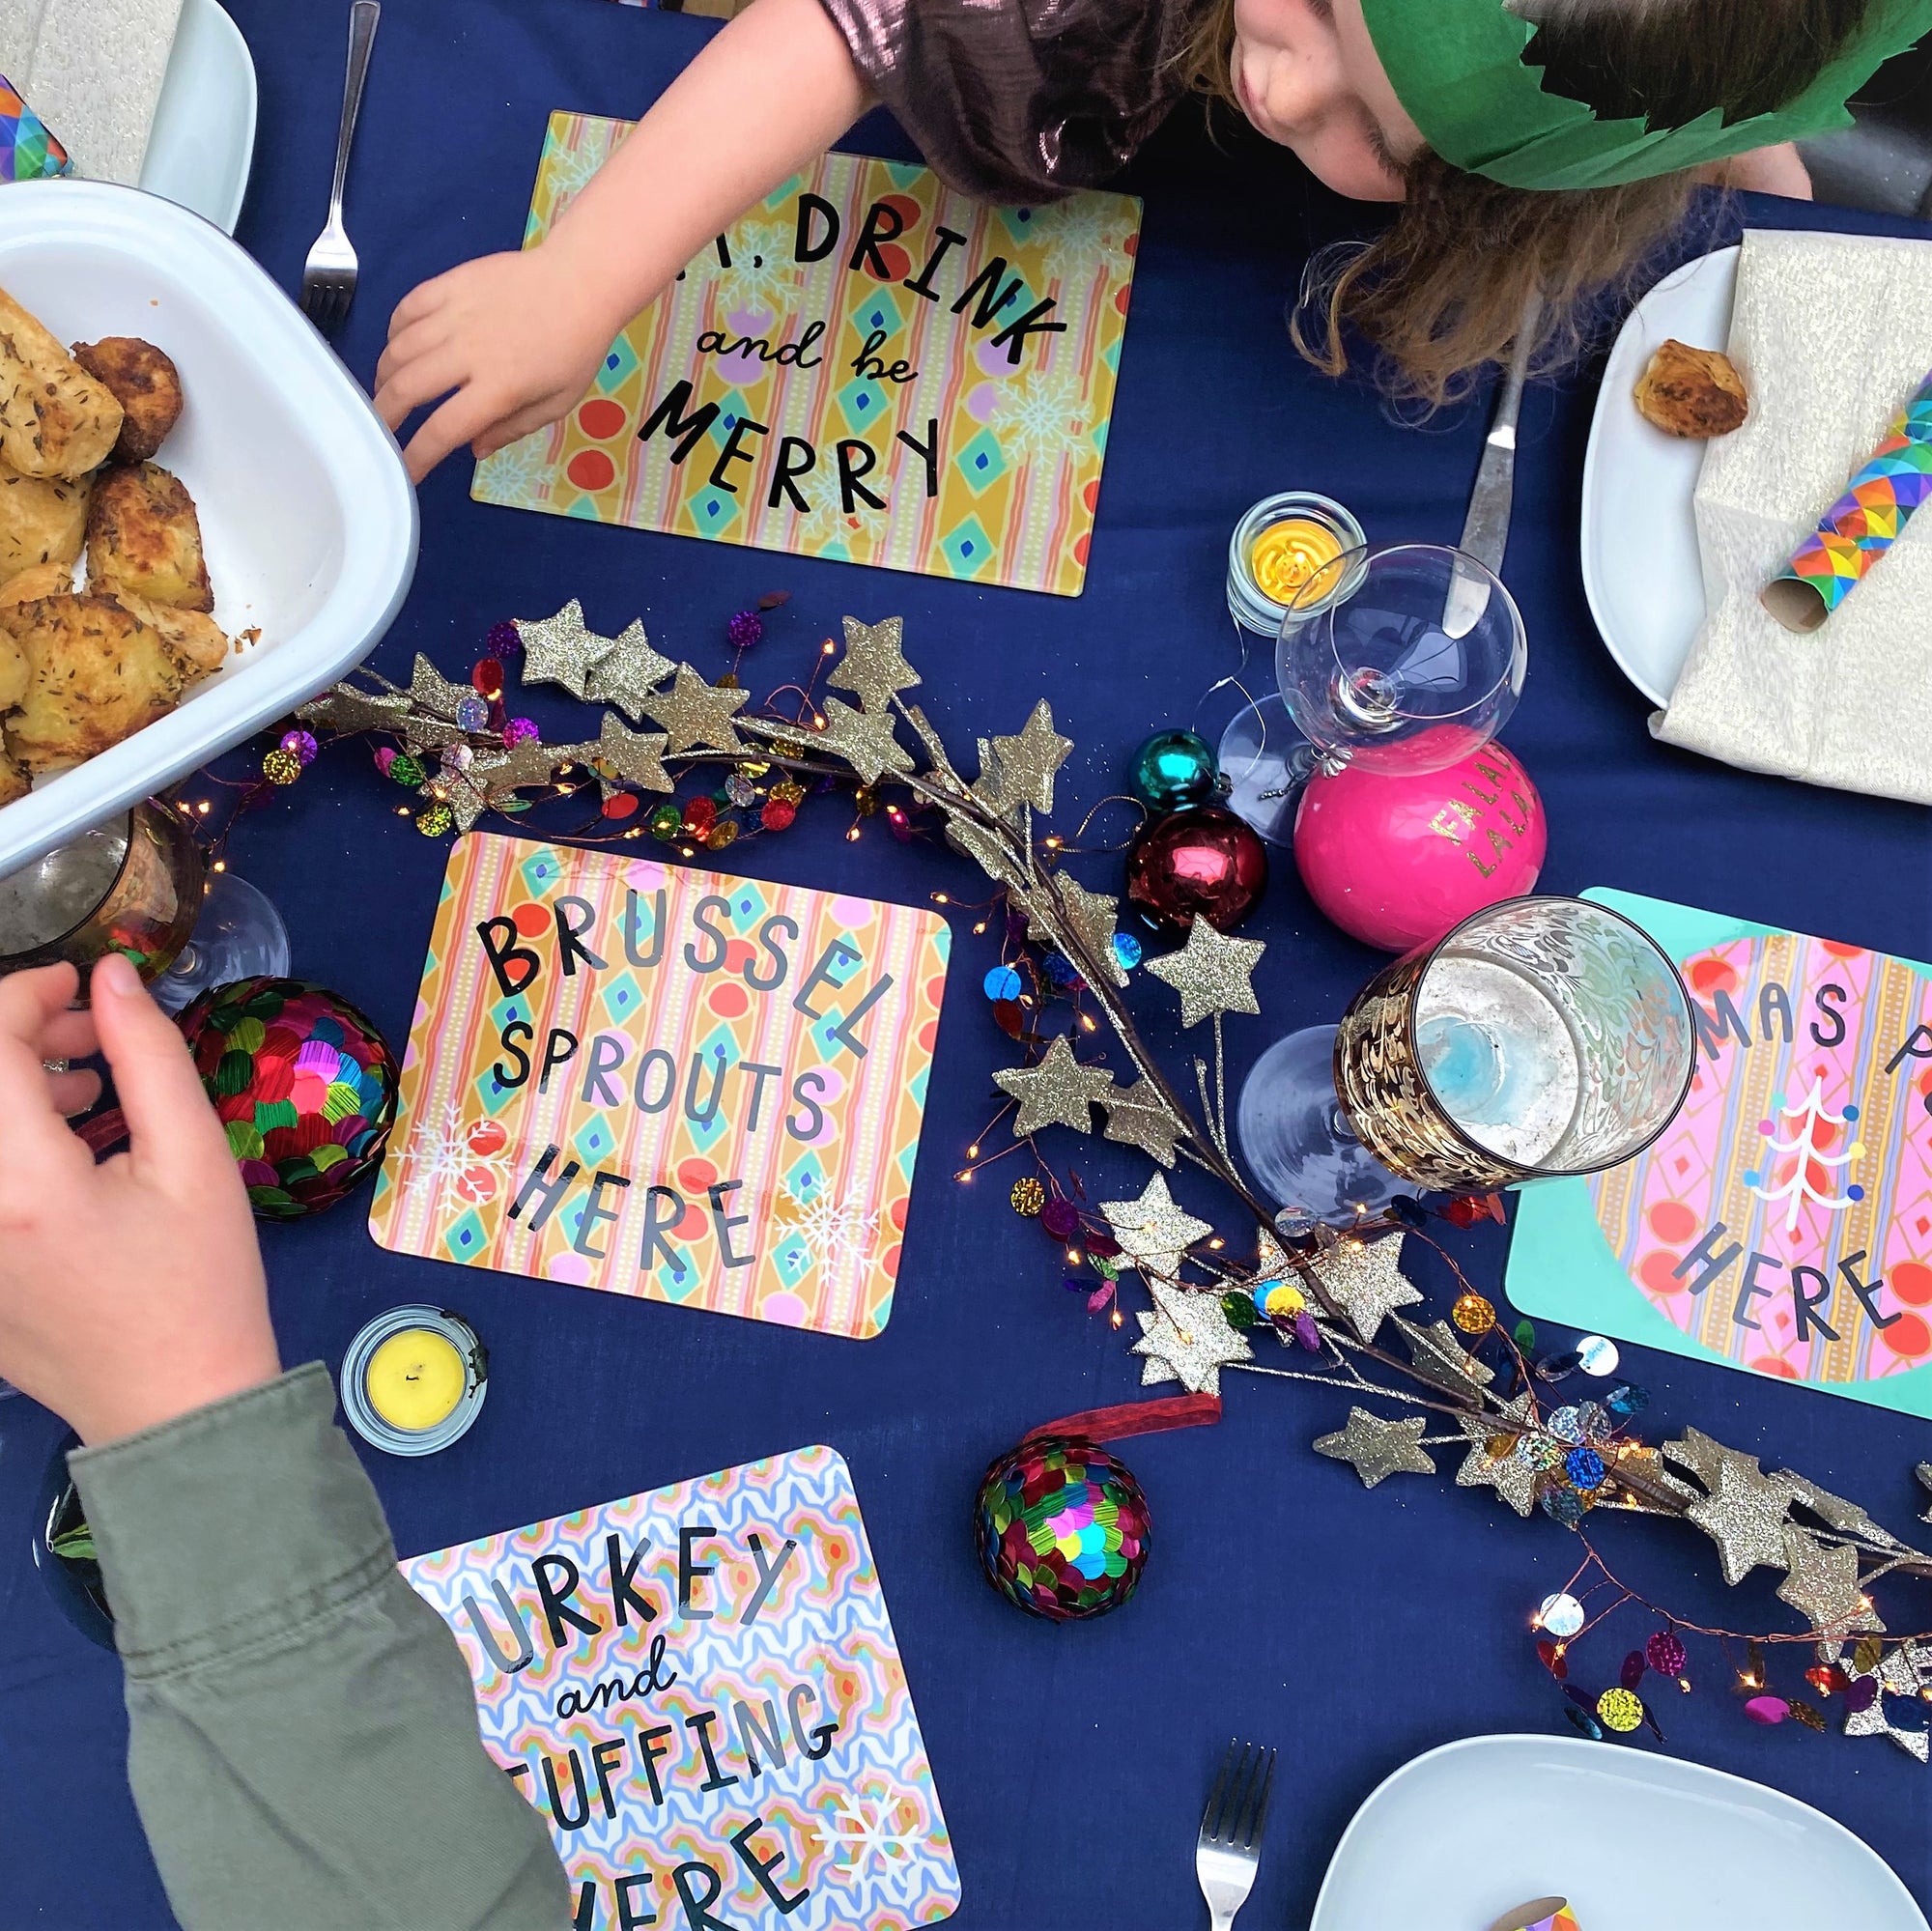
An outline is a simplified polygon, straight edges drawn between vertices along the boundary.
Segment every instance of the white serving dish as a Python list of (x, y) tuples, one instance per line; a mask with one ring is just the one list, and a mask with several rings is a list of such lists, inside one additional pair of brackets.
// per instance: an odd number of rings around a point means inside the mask
[(1425, 1753), (1392, 1774), (1362, 1804), (1340, 1840), (1319, 1895), (1310, 1931), (1486, 1930), (1502, 1914), (1542, 1895), (1566, 1895), (1582, 1931), (1813, 1931), (1854, 1926), (1860, 1931), (1926, 1931), (1926, 1921), (1900, 1880), (1868, 1846), (1838, 1823), (1791, 1797), (1739, 1777), (1637, 1747), (1527, 1735), (1470, 1738)]
[(247, 43), (218, 0), (184, 0), (140, 176), (139, 186), (199, 213), (232, 236), (239, 220), (252, 165), (258, 112), (257, 77)]
[(373, 650), (397, 613), (415, 567), (417, 505), (394, 441), (362, 391), (298, 310), (241, 248), (202, 218), (138, 189), (62, 180), (13, 185), (0, 197), (0, 282), (65, 342), (119, 333), (153, 339), (180, 368), (186, 409), (156, 459), (180, 475), (196, 500), (220, 627), (232, 636), (257, 628), (261, 638), (194, 689), (176, 711), (0, 810), (0, 875), (12, 870), (195, 769), (342, 676)]
[(1661, 707), (1667, 703), (1706, 611), (1693, 497), (1706, 443), (1665, 435), (1637, 413), (1633, 392), (1652, 354), (1667, 338), (1720, 351), (1727, 345), (1740, 250), (1734, 244), (1683, 266), (1654, 287), (1629, 317), (1607, 360), (1587, 446), (1581, 506), (1581, 563), (1585, 590), (1595, 620), (1615, 661), (1640, 692)]

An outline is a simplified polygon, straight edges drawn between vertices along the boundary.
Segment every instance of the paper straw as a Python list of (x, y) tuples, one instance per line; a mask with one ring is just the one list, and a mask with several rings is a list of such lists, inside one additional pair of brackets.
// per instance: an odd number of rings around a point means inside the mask
[(1884, 442), (1850, 479), (1846, 489), (1760, 596), (1764, 607), (1783, 627), (1796, 632), (1816, 631), (1894, 542), (1918, 506), (1932, 493), (1932, 374), (1928, 376), (1892, 423)]

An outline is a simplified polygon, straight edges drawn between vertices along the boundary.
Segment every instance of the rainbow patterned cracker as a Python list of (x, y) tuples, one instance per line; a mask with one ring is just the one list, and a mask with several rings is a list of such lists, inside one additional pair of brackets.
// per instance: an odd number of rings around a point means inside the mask
[(955, 1910), (961, 1893), (952, 1850), (848, 1469), (837, 1452), (818, 1445), (409, 1560), (403, 1575), (448, 1621), (473, 1675), (483, 1745), (549, 1822), (569, 1878), (575, 1923), (591, 1928), (711, 1921), (800, 1931), (893, 1931), (938, 1921)]
[(0, 182), (17, 182), (57, 177), (70, 171), (71, 162), (65, 148), (6, 77), (0, 74)]
[(1852, 475), (1844, 492), (1760, 596), (1765, 609), (1787, 629), (1804, 633), (1817, 629), (1893, 544), (1916, 510), (1932, 492), (1932, 375), (1927, 376), (1866, 463)]
[(1578, 1921), (1570, 1909), (1566, 1900), (1558, 1897), (1544, 1897), (1531, 1902), (1504, 1915), (1490, 1927), (1490, 1931), (1579, 1931)]
[(866, 1339), (881, 1331), (890, 1315), (951, 942), (943, 917), (931, 911), (666, 865), (645, 853), (585, 850), (472, 834), (453, 846), (402, 1071), (398, 1116), (370, 1213), (373, 1235), (392, 1250)]
[[(1084, 586), (1138, 241), (1140, 201), (1092, 190), (1033, 208), (990, 208), (951, 190), (925, 167), (835, 153), (814, 159), (709, 243), (614, 341), (587, 397), (556, 425), (508, 445), (475, 467), (471, 495), (480, 501), (735, 544), (1071, 596)], [(628, 131), (630, 124), (562, 111), (551, 116), (524, 242), (533, 246)]]

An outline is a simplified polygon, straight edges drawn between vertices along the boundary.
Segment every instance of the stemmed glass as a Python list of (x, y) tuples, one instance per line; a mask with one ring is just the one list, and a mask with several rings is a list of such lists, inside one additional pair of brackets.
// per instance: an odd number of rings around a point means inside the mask
[(0, 975), (66, 960), (80, 969), (84, 1001), (88, 968), (110, 950), (128, 955), (162, 1008), (177, 1012), (208, 987), (257, 975), (286, 975), (290, 956), (286, 930), (270, 900), (226, 869), (211, 873), (185, 815), (162, 801), (150, 799), (0, 880)]
[[(1520, 611), (1499, 579), (1473, 556), (1442, 544), (1364, 545), (1342, 554), (1311, 576), (1287, 608), (1276, 647), (1278, 694), (1243, 705), (1220, 734), (1219, 762), (1231, 808), (1270, 842), (1289, 845), (1299, 794), (1316, 772), (1350, 764), (1381, 774), (1410, 775), (1447, 768), (1492, 738), (1515, 708), (1526, 669), (1526, 636)], [(1238, 688), (1226, 678), (1214, 690)]]
[(1347, 1225), (1406, 1190), (1494, 1190), (1535, 1178), (1594, 1173), (1630, 1160), (1662, 1134), (1684, 1102), (1695, 1063), (1690, 1001), (1673, 964), (1648, 935), (1621, 914), (1587, 900), (1545, 895), (1505, 900), (1475, 913), (1439, 941), (1387, 966), (1355, 996), (1339, 1028), (1311, 1028), (1278, 1040), (1252, 1067), (1237, 1102), (1240, 1151), (1262, 1189), (1283, 1208), (1277, 1223), (1291, 1234), (1322, 1222)]

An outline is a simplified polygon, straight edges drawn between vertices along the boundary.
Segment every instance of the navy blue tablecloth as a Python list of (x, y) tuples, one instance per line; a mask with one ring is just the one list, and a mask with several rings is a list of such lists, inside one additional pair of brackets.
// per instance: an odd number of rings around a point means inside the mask
[[(490, 1403), (458, 1449), (419, 1463), (369, 1458), (402, 1549), (411, 1553), (817, 1440), (851, 1462), (964, 1879), (963, 1931), (1037, 1931), (1054, 1923), (1149, 1931), (1200, 1921), (1190, 1854), (1206, 1781), (1230, 1734), (1271, 1741), (1285, 1756), (1250, 1924), (1303, 1922), (1341, 1828), (1376, 1782), (1421, 1749), (1484, 1731), (1565, 1731), (1560, 1697), (1530, 1653), (1527, 1612), (1575, 1567), (1574, 1541), (1442, 1481), (1401, 1480), (1371, 1492), (1307, 1445), (1342, 1419), (1336, 1397), (1234, 1377), (1221, 1425), (1130, 1446), (1157, 1525), (1147, 1582), (1127, 1610), (1091, 1627), (1044, 1627), (1004, 1606), (977, 1576), (967, 1508), (984, 1463), (1040, 1420), (1132, 1395), (1139, 1376), (1122, 1337), (1062, 1290), (1053, 1245), (1006, 1208), (1003, 1185), (954, 1183), (955, 1152), (983, 1122), (1006, 1049), (977, 986), (995, 951), (961, 925), (895, 1315), (883, 1337), (863, 1345), (383, 1254), (355, 1207), (263, 1235), (285, 1357), (328, 1359), (380, 1308), (424, 1297), (462, 1307), (492, 1346)], [(1286, 342), (1280, 313), (1310, 248), (1368, 217), (1313, 188), (1292, 160), (1243, 136), (1219, 150), (1177, 125), (1136, 165), (1147, 216), (1086, 594), (1074, 602), (708, 545), (471, 504), (467, 462), (450, 463), (422, 491), (422, 559), (410, 601), (375, 661), (399, 677), (418, 649), (460, 677), (497, 618), (546, 613), (575, 594), (607, 633), (641, 614), (656, 644), (718, 673), (725, 616), (774, 587), (792, 592), (747, 681), (781, 682), (843, 614), (903, 613), (927, 709), (954, 743), (1016, 725), (1040, 694), (1080, 749), (1060, 781), (1068, 803), (1117, 790), (1130, 748), (1153, 725), (1183, 720), (1231, 647), (1221, 589), (1228, 528), (1270, 489), (1311, 486), (1350, 502), (1375, 537), (1454, 537), (1484, 428), (1477, 410), (1405, 428), (1366, 389), (1312, 375)], [(1540, 782), (1551, 821), (1547, 889), (1617, 885), (1920, 957), (1932, 956), (1927, 822), (1920, 810), (1745, 775), (1659, 747), (1591, 624), (1578, 578), (1577, 502), (1593, 380), (1529, 395), (1508, 576), (1529, 620), (1531, 674), (1507, 738)], [(394, 302), (416, 281), (477, 252), (517, 245), (549, 111), (639, 112), (710, 31), (702, 23), (583, 0), (388, 0), (349, 196), (364, 284), (340, 350), (366, 382)], [(59, 1423), (21, 1401), (0, 1409), (0, 1926), (146, 1927), (172, 1923), (126, 1790), (119, 1668), (60, 1617), (27, 1561), (31, 1511)], [(343, 750), (241, 827), (231, 858), (286, 914), (298, 970), (348, 994), (402, 1041), (446, 849), (417, 835), (357, 750)], [(1843, 1401), (1631, 1349), (1658, 1432), (1694, 1423), (1909, 1523), (1925, 1427)], [(1864, 1835), (1926, 1900), (1929, 1776), (1886, 1744), (1747, 1724), (1706, 1651), (1699, 1692), (1663, 1711), (1674, 1751), (1793, 1791)], [(261, 143), (242, 241), (291, 289), (324, 209), (347, 9), (233, 0), (262, 75)], [(1316, 916), (1288, 866), (1248, 930), (1271, 943), (1258, 980), (1266, 1017), (1232, 1029), (1242, 1061), (1288, 1028), (1330, 1020), (1378, 961)], [(976, 878), (944, 851), (844, 837), (845, 814), (827, 808), (741, 851), (744, 870), (915, 902)], [(1777, 1623), (1767, 1587), (1725, 1593), (1700, 1534), (1629, 1521), (1604, 1533), (1632, 1580), (1709, 1621)], [(1102, 1189), (1145, 1172), (1124, 1149), (1062, 1146)], [(1503, 1237), (1453, 1236), (1478, 1284), (1500, 1283)], [(1857, 217), (1764, 202), (1752, 220), (1878, 228)], [(869, 124), (854, 144), (905, 153), (894, 128)], [(1208, 1212), (1223, 1205), (1182, 1170), (1177, 1194)], [(562, 731), (568, 700), (531, 706)], [(1102, 890), (1118, 861), (1083, 863)]]

